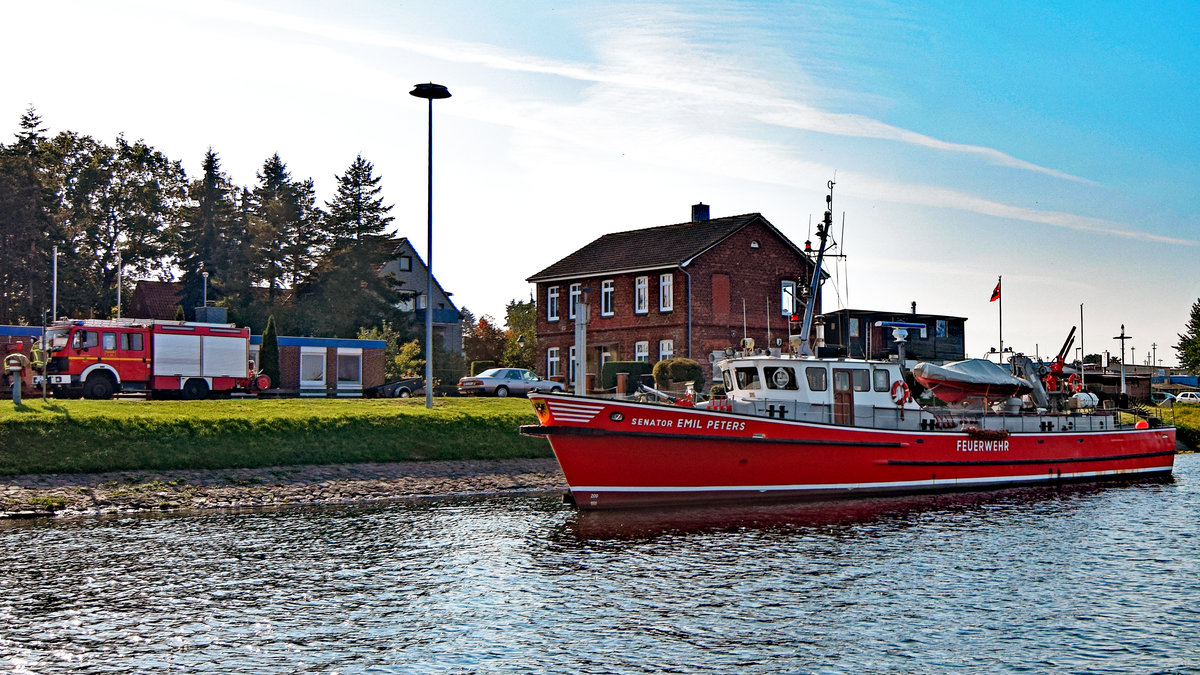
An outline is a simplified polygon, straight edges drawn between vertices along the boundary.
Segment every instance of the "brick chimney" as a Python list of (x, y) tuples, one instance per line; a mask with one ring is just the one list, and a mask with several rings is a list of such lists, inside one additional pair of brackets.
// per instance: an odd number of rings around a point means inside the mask
[(710, 219), (710, 215), (709, 206), (701, 202), (691, 206), (691, 221), (694, 222), (706, 221)]

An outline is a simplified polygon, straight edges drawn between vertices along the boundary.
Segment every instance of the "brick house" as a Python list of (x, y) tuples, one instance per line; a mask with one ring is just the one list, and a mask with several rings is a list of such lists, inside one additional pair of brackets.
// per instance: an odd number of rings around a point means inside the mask
[(803, 311), (804, 297), (815, 262), (759, 213), (710, 219), (707, 205), (693, 205), (691, 222), (606, 234), (527, 279), (536, 285), (539, 310), (537, 332), (542, 355), (538, 369), (542, 376), (573, 383), (575, 302), (585, 298), (590, 310), (585, 358), (587, 375), (598, 374), (602, 364), (610, 360), (655, 362), (672, 357), (687, 357), (700, 361), (708, 378), (713, 377), (709, 355), (751, 337), (759, 348), (788, 345), (789, 315)]

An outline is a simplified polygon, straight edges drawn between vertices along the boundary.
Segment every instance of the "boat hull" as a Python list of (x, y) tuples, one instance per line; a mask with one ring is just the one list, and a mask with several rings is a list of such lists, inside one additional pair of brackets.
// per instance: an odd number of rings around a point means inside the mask
[(1080, 432), (1064, 431), (1002, 434), (944, 430), (896, 431), (789, 421), (692, 408), (548, 394), (530, 395), (541, 425), (522, 428), (523, 433), (547, 437), (566, 478), (572, 499), (579, 508), (592, 509), (695, 503), (796, 500), (978, 489), (1170, 474), (1174, 465), (1175, 429), (1167, 427)]

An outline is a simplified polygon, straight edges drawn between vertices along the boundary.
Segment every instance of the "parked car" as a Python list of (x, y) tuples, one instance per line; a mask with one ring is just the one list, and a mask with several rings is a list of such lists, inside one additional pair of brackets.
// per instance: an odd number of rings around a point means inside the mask
[(517, 368), (492, 368), (475, 375), (461, 378), (458, 384), (459, 394), (471, 394), (494, 395), (498, 397), (505, 397), (511, 395), (524, 395), (536, 391), (557, 392), (565, 391), (563, 384), (540, 378), (530, 370)]
[(1186, 391), (1178, 394), (1174, 400), (1178, 403), (1200, 403), (1200, 392), (1192, 391)]
[(364, 393), (365, 397), (389, 397), (407, 398), (423, 392), (423, 378), (406, 378), (367, 389)]
[(1176, 397), (1172, 394), (1164, 392), (1153, 392), (1151, 395), (1151, 402), (1155, 405), (1161, 407), (1171, 407), (1175, 401)]

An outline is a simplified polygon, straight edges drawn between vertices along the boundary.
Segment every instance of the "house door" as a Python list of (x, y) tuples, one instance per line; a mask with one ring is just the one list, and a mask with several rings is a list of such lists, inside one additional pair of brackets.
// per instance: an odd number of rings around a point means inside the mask
[(852, 384), (852, 371), (847, 369), (835, 369), (833, 371), (833, 415), (835, 424), (844, 425), (854, 425), (854, 392)]

